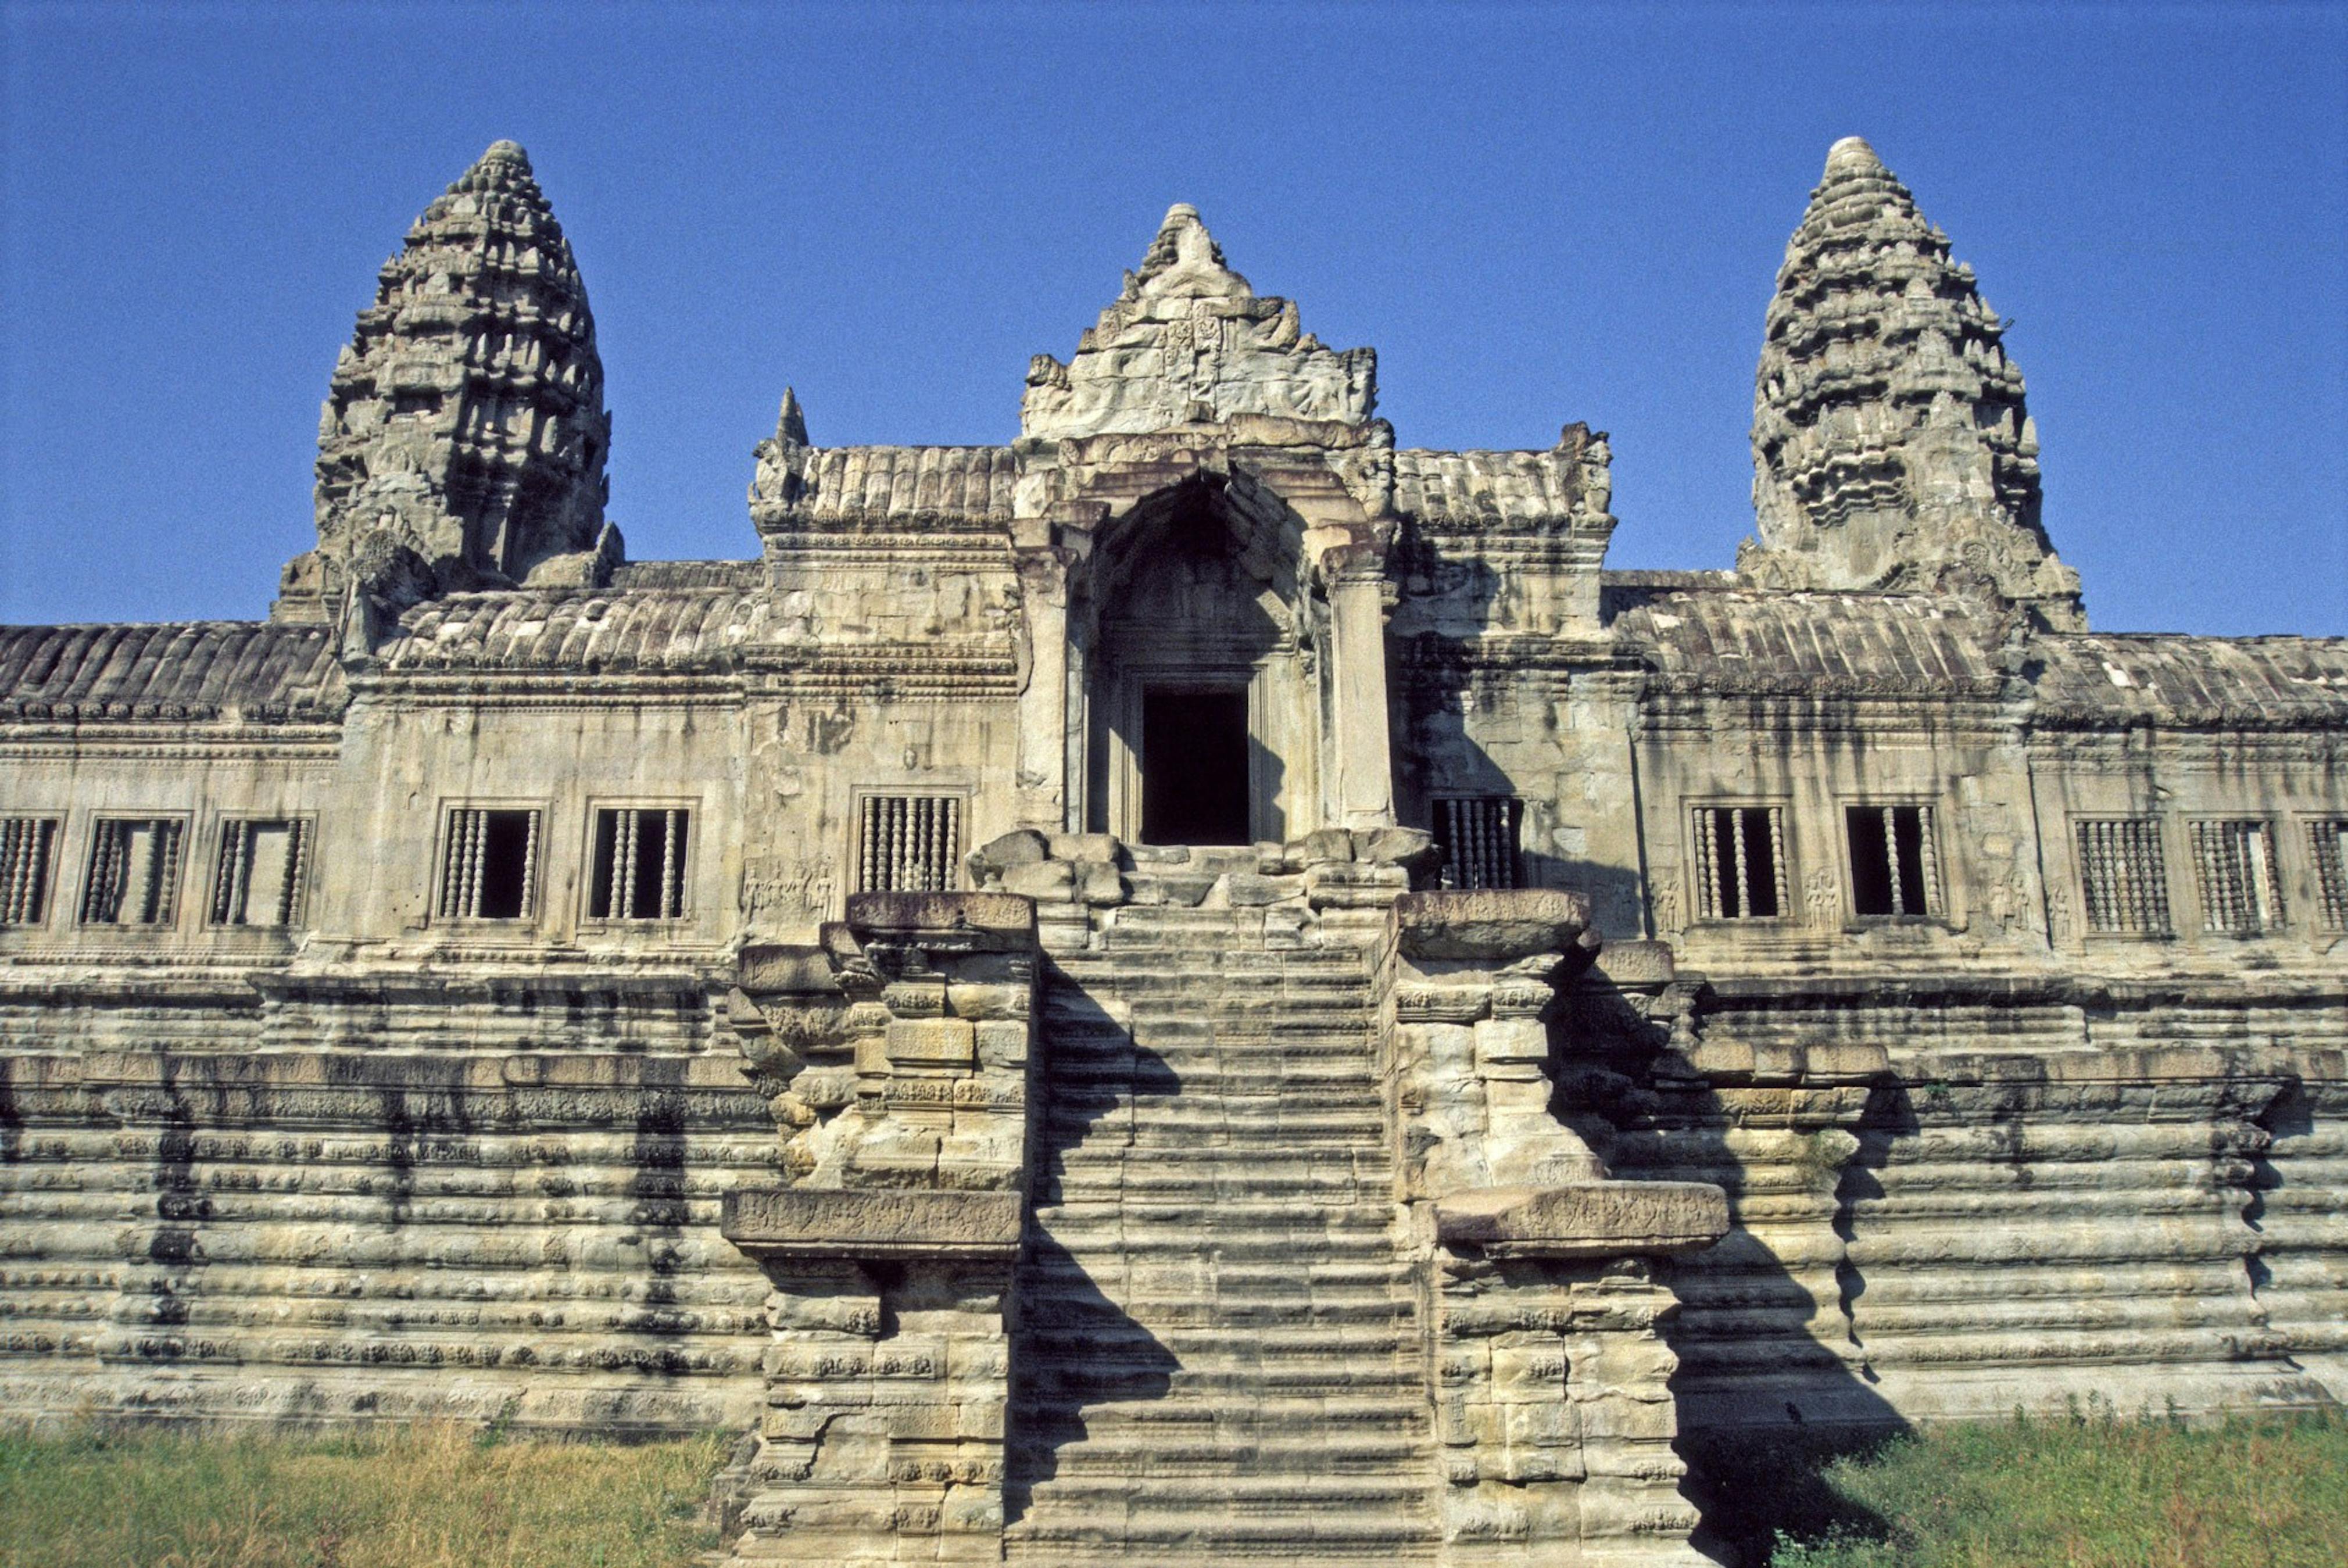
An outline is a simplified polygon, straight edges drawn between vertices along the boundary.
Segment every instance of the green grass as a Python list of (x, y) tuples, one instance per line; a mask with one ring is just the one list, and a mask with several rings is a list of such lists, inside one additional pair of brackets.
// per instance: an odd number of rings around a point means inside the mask
[[(89, 1431), (57, 1439), (0, 1435), (0, 1568), (686, 1568), (716, 1542), (700, 1511), (726, 1445), (720, 1438), (636, 1446), (501, 1441), (478, 1429), (436, 1426), (317, 1439)], [(2348, 1417), (2242, 1419), (2204, 1429), (2094, 1413), (2073, 1418), (1948, 1427), (1836, 1459), (1820, 1448), (1781, 1448), (1724, 1497), (1742, 1535), (1777, 1533), (1771, 1568), (2338, 1568), (2348, 1562)]]
[(0, 1568), (683, 1568), (717, 1542), (699, 1513), (726, 1447), (717, 1437), (637, 1446), (499, 1441), (481, 1429), (434, 1426), (318, 1439), (91, 1431), (55, 1439), (0, 1434)]
[(1952, 1427), (1895, 1439), (1868, 1454), (1831, 1460), (1818, 1472), (1841, 1519), (1825, 1529), (1779, 1532), (1770, 1568), (2338, 1568), (2348, 1563), (2348, 1419), (2334, 1415), (2236, 1419), (2210, 1429), (2091, 1413), (2076, 1418)]

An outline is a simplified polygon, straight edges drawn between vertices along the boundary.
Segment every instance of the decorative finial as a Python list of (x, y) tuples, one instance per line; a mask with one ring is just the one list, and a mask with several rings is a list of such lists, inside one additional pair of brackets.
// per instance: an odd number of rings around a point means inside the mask
[(532, 172), (527, 151), (518, 142), (502, 139), (491, 143), (479, 162), (500, 161), (519, 165), (520, 172)]
[(805, 446), (810, 445), (801, 405), (793, 387), (787, 387), (780, 407), (775, 438), (780, 443)]
[(1852, 136), (1838, 139), (1830, 148), (1826, 165), (1828, 174), (1859, 174), (1885, 172), (1885, 167), (1870, 144), (1863, 138)]

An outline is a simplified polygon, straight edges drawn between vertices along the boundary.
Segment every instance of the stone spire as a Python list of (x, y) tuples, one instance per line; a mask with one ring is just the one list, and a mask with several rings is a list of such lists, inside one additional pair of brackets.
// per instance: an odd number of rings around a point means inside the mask
[(1038, 440), (1159, 432), (1253, 418), (1260, 438), (1334, 426), (1367, 427), (1375, 406), (1375, 351), (1365, 348), (1334, 352), (1301, 330), (1296, 305), (1284, 298), (1255, 296), (1246, 278), (1232, 271), (1194, 207), (1178, 203), (1169, 210), (1138, 271), (1126, 273), (1121, 294), (1081, 337), (1071, 362), (1037, 355), (1031, 364), (1022, 413), (1022, 437)]
[(2004, 325), (1979, 294), (1972, 268), (1951, 261), (1949, 242), (1862, 139), (1837, 141), (1778, 273), (1757, 375), (1753, 430), (1758, 540), (1746, 542), (1738, 564), (1748, 576), (1767, 585), (1832, 590), (1969, 590), (2028, 606), (2055, 627), (2084, 626), (2076, 574), (2056, 558), (2041, 523), (2037, 434), (2025, 411), (2023, 377), (2000, 346)]
[(518, 144), (499, 140), (426, 210), (381, 273), (375, 303), (359, 314), (355, 336), (335, 365), (321, 422), (315, 491), (318, 549), (289, 564), (276, 614), (283, 619), (332, 619), (354, 587), (364, 588), (389, 611), (446, 589), (520, 582), (595, 582), (619, 555), (618, 535), (603, 521), (610, 428), (592, 315), (574, 256)]

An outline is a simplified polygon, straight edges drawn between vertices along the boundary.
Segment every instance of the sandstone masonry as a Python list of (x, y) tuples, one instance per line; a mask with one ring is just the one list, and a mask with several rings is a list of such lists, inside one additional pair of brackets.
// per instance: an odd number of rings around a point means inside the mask
[(743, 1433), (714, 1494), (735, 1562), (1693, 1563), (1738, 1447), (1765, 1429), (1989, 1417), (2084, 1396), (2183, 1413), (2337, 1403), (2348, 1374), (2348, 643), (2094, 633), (2041, 517), (2037, 437), (1996, 315), (1900, 181), (1856, 139), (1836, 144), (1778, 274), (1755, 394), (1756, 532), (1733, 572), (1612, 573), (1609, 441), (1580, 422), (1543, 451), (1416, 450), (1376, 416), (1375, 354), (1327, 347), (1230, 266), (1195, 210), (1179, 205), (1069, 357), (1035, 356), (1008, 446), (822, 448), (792, 391), (749, 469), (755, 560), (633, 562), (602, 513), (610, 429), (584, 284), (522, 150), (499, 142), (417, 221), (334, 371), (320, 432), (316, 549), (290, 563), (268, 623), (0, 628), (0, 1406), (15, 1416), (312, 1426), (439, 1414), (558, 1431)]

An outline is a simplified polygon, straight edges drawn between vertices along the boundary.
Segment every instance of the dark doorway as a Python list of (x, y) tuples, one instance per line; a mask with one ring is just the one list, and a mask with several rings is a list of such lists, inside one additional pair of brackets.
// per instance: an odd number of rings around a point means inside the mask
[(1250, 842), (1247, 694), (1244, 690), (1204, 691), (1148, 689), (1144, 693), (1142, 735), (1142, 840), (1150, 844), (1237, 845)]

